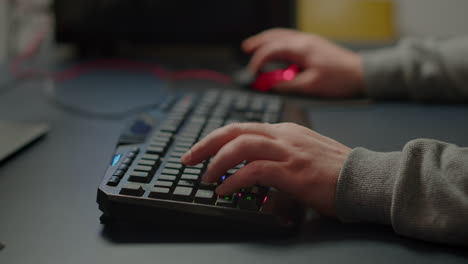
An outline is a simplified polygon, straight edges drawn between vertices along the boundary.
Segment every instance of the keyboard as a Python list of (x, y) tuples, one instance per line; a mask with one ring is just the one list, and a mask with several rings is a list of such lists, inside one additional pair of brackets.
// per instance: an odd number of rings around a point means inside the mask
[(199, 93), (165, 97), (162, 103), (154, 110), (143, 114), (129, 123), (122, 133), (103, 179), (98, 188), (97, 201), (102, 212), (101, 223), (108, 225), (124, 222), (139, 225), (143, 223), (166, 228), (176, 228), (187, 227), (191, 230), (206, 228), (218, 228), (247, 231), (286, 232), (298, 227), (303, 219), (304, 207), (291, 196), (266, 186), (254, 186), (240, 190), (229, 196), (218, 196), (215, 192), (216, 186), (247, 164), (248, 160), (227, 171), (218, 184), (205, 184), (201, 182), (201, 177), (209, 164), (209, 160), (194, 166), (186, 166), (180, 162), (180, 158), (196, 142), (218, 128), (234, 122), (261, 122), (274, 123), (285, 121), (300, 123), (306, 125), (303, 111), (292, 104), (284, 102), (279, 96), (245, 92), (210, 90)]

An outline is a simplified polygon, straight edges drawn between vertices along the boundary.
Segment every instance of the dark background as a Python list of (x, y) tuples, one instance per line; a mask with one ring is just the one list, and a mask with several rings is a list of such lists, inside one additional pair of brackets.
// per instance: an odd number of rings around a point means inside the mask
[(230, 1), (208, 0), (190, 1), (174, 0), (170, 1), (162, 0), (116, 0), (112, 1), (100, 0), (56, 0), (53, 5), (56, 21), (56, 40), (60, 43), (73, 43), (83, 47), (95, 46), (104, 41), (108, 45), (121, 41), (129, 42), (158, 44), (167, 43), (214, 44), (232, 44), (236, 46), (241, 40), (258, 32), (273, 27), (294, 27), (294, 1), (274, 0), (242, 0)]

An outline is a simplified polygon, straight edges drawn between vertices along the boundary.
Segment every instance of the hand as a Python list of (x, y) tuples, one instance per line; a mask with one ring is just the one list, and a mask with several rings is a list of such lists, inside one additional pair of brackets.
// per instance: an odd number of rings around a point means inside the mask
[(282, 82), (273, 88), (273, 90), (284, 92), (295, 92), (328, 97), (346, 97), (358, 95), (364, 92), (364, 86), (361, 57), (357, 54), (342, 48), (318, 36), (287, 29), (271, 29), (249, 38), (242, 43), (243, 50), (248, 53), (252, 53), (252, 57), (249, 65), (250, 71), (257, 73), (264, 63), (276, 60), (286, 61), (292, 63), (299, 64), (303, 70), (294, 80), (286, 82)]
[(250, 162), (224, 181), (215, 191), (220, 195), (231, 194), (242, 188), (258, 185), (270, 186), (293, 195), (306, 204), (326, 215), (335, 216), (335, 191), (338, 177), (344, 162), (351, 150), (347, 147), (329, 138), (323, 136), (307, 128), (291, 123), (273, 124), (251, 123), (240, 123), (229, 125), (215, 130), (192, 147), (182, 158), (182, 162), (188, 165), (194, 165), (214, 156), (202, 179), (205, 182), (219, 182), (220, 178), (229, 170), (245, 160)]

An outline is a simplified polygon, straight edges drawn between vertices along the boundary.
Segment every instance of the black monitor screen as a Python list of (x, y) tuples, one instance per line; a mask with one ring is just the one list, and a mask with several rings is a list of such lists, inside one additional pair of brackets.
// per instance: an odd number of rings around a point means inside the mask
[(230, 1), (212, 0), (201, 0), (195, 1), (181, 0), (57, 0), (54, 3), (54, 10), (56, 17), (56, 39), (60, 42), (89, 43), (89, 42), (122, 40), (140, 42), (165, 43), (181, 42), (198, 43), (218, 43), (239, 42), (244, 38), (265, 29), (278, 26), (289, 27), (293, 25), (293, 1), (277, 0), (234, 0)]

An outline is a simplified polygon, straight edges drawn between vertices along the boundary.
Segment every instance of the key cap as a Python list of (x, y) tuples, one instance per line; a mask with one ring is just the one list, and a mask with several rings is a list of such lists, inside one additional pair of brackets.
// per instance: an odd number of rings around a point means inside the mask
[(140, 160), (139, 162), (138, 160), (138, 165), (145, 165), (152, 166), (156, 165), (156, 161), (154, 160)]
[(236, 204), (235, 205), (236, 195), (234, 194), (231, 196), (219, 196), (216, 202), (216, 206), (227, 207), (234, 208)]
[(238, 170), (236, 169), (231, 169), (227, 171), (227, 174), (231, 175), (235, 174)]
[(164, 174), (177, 175), (179, 174), (179, 170), (177, 169), (170, 169), (164, 168), (166, 169), (163, 169), (161, 173)]
[(176, 176), (175, 175), (171, 175), (161, 174), (160, 176), (159, 174), (158, 180), (173, 181), (177, 180), (176, 179)]
[(132, 171), (134, 172), (131, 172), (128, 180), (132, 182), (147, 183), (152, 179), (150, 178), (152, 178), (148, 172), (136, 171)]
[(170, 190), (169, 188), (159, 187), (152, 187), (150, 191), (149, 197), (152, 198), (166, 199), (170, 198)]
[(191, 201), (192, 197), (191, 197), (193, 190), (193, 188), (187, 187), (176, 187), (174, 190), (172, 198), (173, 200), (184, 201)]
[(255, 195), (254, 195), (250, 193), (239, 193), (238, 196), (238, 208), (245, 210), (248, 210), (257, 211), (258, 209), (257, 201)]
[(186, 153), (184, 152), (179, 152), (175, 151), (171, 153), (171, 157), (180, 158)]
[(139, 171), (149, 172), (153, 169), (152, 168), (151, 166), (140, 165), (138, 165), (134, 167), (134, 170)]
[(117, 168), (120, 170), (126, 171), (128, 169), (129, 165), (127, 164), (122, 164)]
[(196, 192), (195, 197), (195, 203), (207, 204), (214, 205), (216, 200), (216, 196), (213, 190), (208, 190), (200, 189)]
[(189, 174), (182, 174), (181, 179), (185, 180), (189, 180), (196, 181), (198, 180), (200, 176), (199, 175)]
[(200, 182), (199, 187), (200, 189), (215, 190), (217, 188), (218, 184), (216, 183), (206, 183)]
[(141, 158), (145, 160), (153, 160), (155, 161), (159, 159), (159, 155), (149, 154), (144, 154)]
[(180, 158), (171, 157), (167, 159), (168, 162), (175, 163), (181, 163), (181, 162)]
[(120, 194), (134, 196), (142, 196), (144, 193), (145, 192), (141, 185), (138, 184), (128, 183), (121, 188)]
[(130, 165), (132, 163), (133, 159), (131, 158), (125, 158), (122, 162), (122, 164)]
[(150, 153), (163, 154), (165, 150), (163, 149), (165, 148), (154, 146), (148, 146), (146, 150), (146, 151)]
[(118, 170), (112, 175), (115, 176), (120, 177), (121, 178), (125, 173), (125, 171), (123, 170)]
[(166, 148), (168, 143), (167, 141), (156, 141), (158, 140), (154, 141), (154, 140), (150, 142), (150, 145), (153, 146), (159, 147)]
[(174, 182), (168, 181), (159, 180), (155, 182), (154, 186), (157, 187), (161, 187), (172, 188), (174, 184), (172, 183)]
[(112, 176), (107, 183), (107, 185), (112, 186), (117, 186), (120, 181), (120, 178), (116, 176)]
[(203, 163), (199, 163), (199, 164), (192, 166), (187, 166), (187, 168), (196, 169), (203, 169), (204, 168), (204, 164)]
[(165, 166), (167, 168), (177, 169), (181, 169), (183, 166), (182, 164), (178, 163), (166, 163)]
[(184, 153), (188, 151), (190, 148), (188, 147), (182, 147), (176, 146), (174, 149), (174, 151), (180, 152), (184, 152)]
[(184, 169), (183, 173), (186, 174), (193, 174), (197, 175), (201, 174), (201, 170), (199, 169), (195, 169), (188, 168)]
[(182, 179), (178, 181), (177, 185), (180, 186), (190, 187), (194, 187), (196, 186), (196, 182), (195, 181), (187, 180), (182, 180)]

